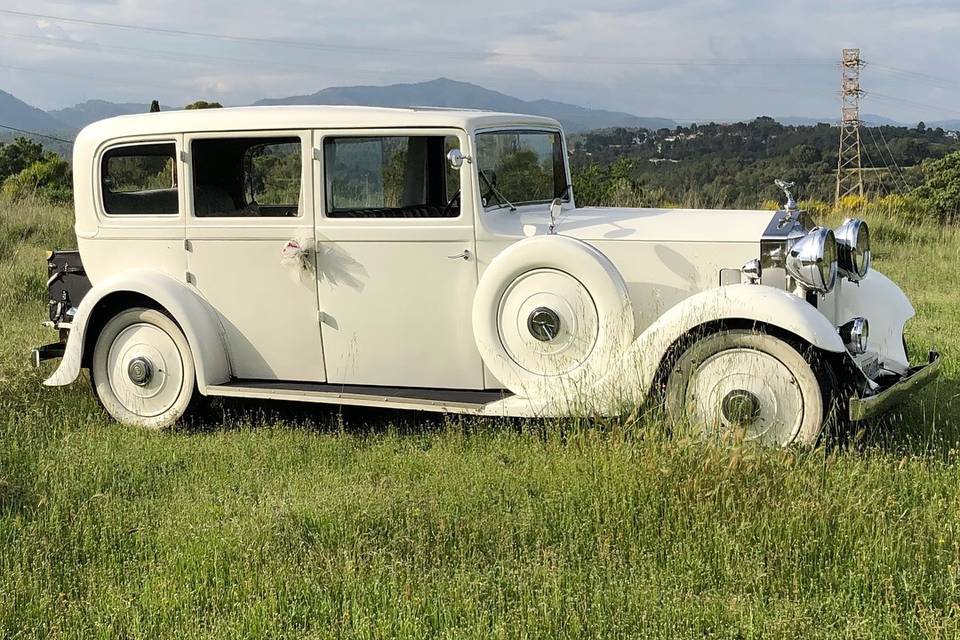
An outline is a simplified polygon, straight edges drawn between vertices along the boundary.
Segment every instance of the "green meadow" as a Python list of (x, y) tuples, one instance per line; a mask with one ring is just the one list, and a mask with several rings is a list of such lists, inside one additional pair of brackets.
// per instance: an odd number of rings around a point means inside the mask
[[(526, 422), (451, 418), (436, 415), (246, 402), (215, 404), (195, 423), (162, 434), (117, 426), (98, 408), (85, 377), (68, 388), (48, 389), (39, 384), (50, 368), (31, 369), (28, 350), (53, 338), (40, 324), (46, 313), (44, 250), (74, 246), (71, 209), (26, 202), (0, 204), (0, 638), (472, 638), (635, 637), (639, 638), (956, 637), (960, 634), (960, 341), (960, 230), (907, 219), (891, 199), (866, 205), (878, 267), (905, 288), (919, 314), (908, 326), (908, 344), (916, 361), (934, 344), (945, 357), (943, 378), (890, 417), (807, 450), (768, 450), (738, 442), (710, 443), (668, 432), (654, 415), (615, 420)], [(845, 213), (814, 207), (832, 223)]]

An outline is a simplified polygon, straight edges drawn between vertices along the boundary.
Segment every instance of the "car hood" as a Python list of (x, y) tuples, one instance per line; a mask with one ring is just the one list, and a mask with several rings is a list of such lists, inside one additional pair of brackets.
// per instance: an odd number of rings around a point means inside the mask
[[(556, 227), (557, 233), (591, 241), (614, 240), (626, 240), (656, 242), (759, 242), (775, 214), (771, 211), (755, 210), (661, 209), (584, 207), (565, 210), (560, 214)], [(541, 220), (525, 219), (524, 223), (540, 226)]]

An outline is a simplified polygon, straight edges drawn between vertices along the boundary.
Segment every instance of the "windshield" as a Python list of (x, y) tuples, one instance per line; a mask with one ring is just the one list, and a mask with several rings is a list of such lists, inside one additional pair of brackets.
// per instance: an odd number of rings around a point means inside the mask
[(567, 186), (566, 169), (561, 136), (559, 132), (520, 130), (511, 130), (481, 133), (477, 135), (477, 151), (481, 193), (484, 207), (501, 207), (532, 203), (549, 202), (558, 196), (568, 201), (570, 196)]

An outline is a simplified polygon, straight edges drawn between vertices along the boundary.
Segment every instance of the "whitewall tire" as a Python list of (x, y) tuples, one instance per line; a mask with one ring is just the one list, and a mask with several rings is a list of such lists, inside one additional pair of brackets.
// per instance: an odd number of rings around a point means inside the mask
[(112, 417), (123, 424), (152, 429), (161, 429), (173, 425), (189, 410), (196, 395), (196, 378), (194, 362), (187, 340), (175, 322), (162, 312), (153, 309), (135, 308), (120, 313), (107, 322), (98, 336), (94, 350), (91, 369), (91, 380), (98, 399)]
[(535, 399), (562, 397), (570, 401), (574, 395), (585, 391), (621, 357), (634, 338), (634, 317), (627, 287), (619, 271), (602, 253), (587, 243), (566, 236), (548, 235), (525, 239), (512, 245), (497, 256), (486, 269), (479, 283), (473, 305), (473, 328), (477, 346), (486, 366), (502, 385), (518, 396)]
[(815, 444), (832, 412), (832, 391), (820, 380), (813, 365), (790, 344), (773, 336), (750, 330), (730, 330), (711, 334), (696, 341), (677, 360), (668, 375), (665, 402), (668, 417), (687, 422), (708, 437), (740, 434), (743, 438), (772, 446), (784, 447), (794, 444), (811, 446)]

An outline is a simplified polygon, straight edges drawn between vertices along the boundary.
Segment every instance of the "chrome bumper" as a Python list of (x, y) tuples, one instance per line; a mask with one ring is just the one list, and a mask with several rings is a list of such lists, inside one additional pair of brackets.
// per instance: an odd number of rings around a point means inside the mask
[(941, 363), (940, 354), (935, 351), (931, 351), (928, 357), (928, 364), (912, 368), (904, 378), (874, 395), (863, 397), (852, 397), (849, 402), (849, 421), (860, 421), (872, 418), (882, 413), (931, 382), (939, 375)]

